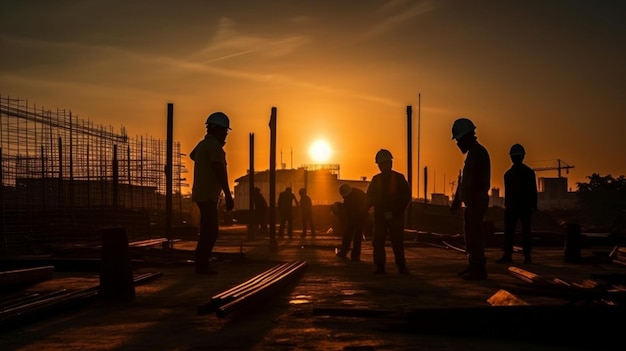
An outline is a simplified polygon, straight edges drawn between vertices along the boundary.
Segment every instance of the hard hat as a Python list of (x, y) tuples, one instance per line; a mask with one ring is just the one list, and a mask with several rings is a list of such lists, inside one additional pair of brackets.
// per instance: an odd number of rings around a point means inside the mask
[(470, 132), (474, 131), (476, 127), (475, 126), (472, 121), (463, 117), (458, 119), (453, 123), (452, 130), (452, 139), (458, 140), (465, 135)]
[(525, 150), (523, 146), (519, 144), (515, 144), (511, 146), (509, 154), (513, 156), (514, 155), (521, 155), (521, 156), (525, 155)]
[(346, 197), (352, 192), (352, 188), (349, 184), (345, 183), (344, 183), (340, 185), (339, 190), (341, 196), (345, 198)]
[(220, 126), (226, 128), (230, 130), (230, 124), (228, 116), (222, 112), (215, 112), (211, 114), (210, 114), (207, 119), (206, 121), (206, 125), (211, 125), (209, 124)]
[(390, 151), (385, 149), (380, 149), (377, 153), (375, 157), (375, 162), (378, 163), (384, 162), (386, 161), (390, 161), (394, 158), (393, 157)]

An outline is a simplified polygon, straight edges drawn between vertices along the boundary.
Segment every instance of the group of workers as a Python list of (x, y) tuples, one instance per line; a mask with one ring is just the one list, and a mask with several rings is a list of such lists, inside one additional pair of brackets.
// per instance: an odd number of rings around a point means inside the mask
[[(372, 247), (376, 274), (384, 274), (386, 265), (385, 243), (389, 237), (397, 269), (400, 274), (409, 274), (404, 251), (404, 230), (406, 210), (411, 201), (411, 188), (403, 174), (393, 170), (393, 155), (388, 149), (381, 149), (376, 153), (375, 160), (380, 172), (373, 177), (366, 191), (356, 188), (344, 183), (338, 189), (343, 201), (343, 214), (346, 221), (342, 234), (341, 246), (335, 255), (346, 260), (349, 251), (351, 260), (360, 261), (362, 242), (370, 214), (373, 208), (373, 224)], [(468, 266), (458, 274), (467, 280), (483, 280), (487, 278), (483, 223), (489, 202), (491, 163), (487, 149), (478, 142), (475, 131), (477, 126), (467, 118), (459, 118), (452, 124), (452, 136), (461, 152), (466, 155), (463, 170), (450, 209), (452, 214), (457, 214), (463, 207), (463, 226)], [(222, 192), (225, 198), (227, 211), (232, 211), (234, 204), (228, 181), (225, 152), (223, 148), (230, 126), (229, 118), (223, 112), (215, 112), (206, 119), (206, 137), (199, 142), (190, 154), (191, 159), (195, 162), (192, 198), (200, 210), (200, 227), (195, 259), (195, 269), (197, 274), (215, 274), (210, 265), (210, 257), (218, 235), (217, 207)], [(530, 221), (532, 213), (537, 209), (537, 190), (534, 170), (523, 163), (525, 151), (522, 145), (514, 143), (509, 152), (513, 165), (504, 174), (505, 203), (503, 256), (496, 263), (511, 263), (516, 224), (521, 221), (524, 263), (532, 263)], [(284, 238), (285, 230), (290, 239), (293, 235), (293, 203), (301, 209), (302, 237), (306, 237), (308, 228), (315, 238), (312, 210), (312, 202), (305, 188), (299, 190), (300, 202), (288, 186), (279, 196), (278, 205), (280, 222), (278, 238)], [(260, 192), (260, 188), (255, 188), (253, 204), (258, 227), (263, 232), (267, 232), (267, 203)]]
[(307, 230), (310, 229), (311, 235), (314, 239), (315, 235), (315, 230), (313, 222), (313, 209), (312, 200), (304, 187), (299, 190), (300, 202), (297, 199), (293, 193), (291, 187), (287, 187), (284, 191), (280, 193), (278, 199), (279, 221), (279, 238), (283, 239), (286, 228), (288, 238), (293, 238), (293, 220), (294, 216), (293, 211), (293, 203), (300, 208), (301, 214), (302, 231), (301, 238), (305, 238), (307, 234)]
[[(293, 204), (301, 209), (301, 215), (302, 231), (301, 238), (305, 238), (309, 230), (313, 239), (315, 236), (315, 229), (313, 221), (313, 207), (312, 200), (304, 187), (299, 190), (300, 200), (299, 202), (292, 191), (291, 187), (287, 187), (284, 191), (279, 194), (278, 202), (279, 218), (279, 238), (284, 239), (285, 229), (289, 238), (293, 238), (293, 221), (294, 217), (293, 210)], [(268, 234), (268, 204), (258, 187), (255, 187), (253, 197), (253, 211), (254, 217), (251, 221), (250, 225), (254, 227), (254, 231), (258, 231), (264, 234)]]

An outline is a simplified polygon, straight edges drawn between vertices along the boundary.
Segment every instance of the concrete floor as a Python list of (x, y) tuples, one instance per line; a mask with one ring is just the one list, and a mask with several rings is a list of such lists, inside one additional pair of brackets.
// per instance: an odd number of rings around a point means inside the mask
[[(531, 306), (575, 306), (585, 304), (582, 300), (573, 301), (571, 294), (548, 293), (535, 289), (510, 274), (507, 267), (515, 266), (549, 277), (555, 276), (571, 282), (583, 281), (595, 274), (625, 274), (624, 266), (591, 259), (583, 263), (566, 263), (563, 259), (563, 247), (535, 247), (532, 265), (523, 265), (521, 254), (516, 254), (512, 266), (493, 263), (502, 254), (498, 247), (487, 248), (489, 278), (485, 281), (465, 281), (455, 274), (466, 266), (466, 256), (461, 252), (447, 248), (431, 238), (428, 243), (407, 234), (406, 253), (410, 275), (399, 275), (393, 264), (393, 255), (388, 248), (387, 275), (373, 275), (371, 242), (363, 242), (362, 262), (339, 259), (333, 252), (340, 240), (334, 236), (318, 235), (316, 239), (300, 239), (297, 231), (292, 240), (280, 240), (277, 252), (271, 252), (267, 238), (247, 241), (245, 227), (228, 227), (221, 233), (215, 252), (243, 252), (245, 260), (220, 259), (213, 263), (217, 275), (195, 275), (192, 262), (165, 259), (149, 260), (133, 273), (161, 273), (159, 277), (135, 287), (136, 299), (131, 302), (106, 302), (96, 299), (88, 304), (0, 331), (0, 350), (349, 350), (564, 350), (609, 348), (605, 335), (573, 335), (562, 326), (541, 324), (541, 313), (529, 321), (545, 332), (537, 333), (528, 325), (516, 333), (506, 333), (506, 324), (519, 328), (506, 314), (491, 314), (495, 308), (487, 300), (503, 290)], [(197, 315), (197, 308), (213, 296), (281, 263), (303, 259), (307, 264), (301, 275), (279, 290), (224, 317), (213, 314)], [(99, 273), (55, 272), (54, 279), (26, 287), (25, 291), (48, 291), (61, 288), (79, 290), (99, 283)], [(611, 247), (587, 247), (582, 250), (583, 257), (591, 257), (594, 251), (609, 252)], [(179, 241), (174, 244), (175, 249), (194, 250), (195, 241)], [(594, 322), (582, 319), (579, 324)]]

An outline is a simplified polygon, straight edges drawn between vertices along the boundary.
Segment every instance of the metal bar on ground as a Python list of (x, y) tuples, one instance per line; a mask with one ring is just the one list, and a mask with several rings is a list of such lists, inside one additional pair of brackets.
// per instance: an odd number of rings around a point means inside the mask
[(279, 287), (288, 281), (288, 279), (294, 276), (305, 268), (307, 264), (305, 261), (300, 261), (297, 265), (281, 275), (271, 282), (267, 283), (248, 293), (218, 308), (216, 312), (217, 316), (221, 318), (225, 317), (229, 314), (250, 304), (262, 298), (264, 294), (272, 292)]
[(279, 274), (303, 261), (293, 261), (284, 263), (267, 270), (252, 278), (227, 290), (215, 295), (205, 304), (198, 307), (197, 312), (198, 315), (214, 312), (221, 306), (232, 301), (251, 290), (274, 279)]

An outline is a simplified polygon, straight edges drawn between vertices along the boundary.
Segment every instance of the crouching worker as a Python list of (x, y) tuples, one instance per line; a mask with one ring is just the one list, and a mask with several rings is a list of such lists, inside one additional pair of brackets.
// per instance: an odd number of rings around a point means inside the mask
[(367, 222), (368, 210), (366, 203), (366, 196), (365, 192), (357, 188), (353, 188), (348, 184), (343, 183), (338, 189), (343, 199), (344, 209), (347, 222), (342, 235), (342, 244), (341, 249), (337, 253), (337, 257), (346, 258), (352, 242), (352, 248), (350, 256), (352, 261), (360, 261), (361, 247), (365, 227)]

